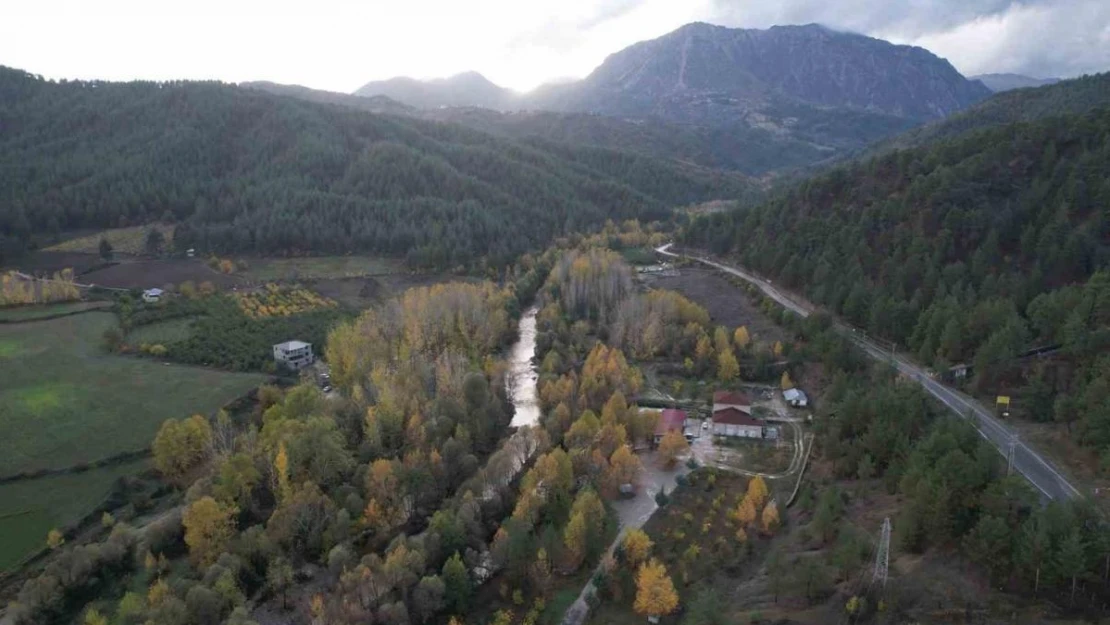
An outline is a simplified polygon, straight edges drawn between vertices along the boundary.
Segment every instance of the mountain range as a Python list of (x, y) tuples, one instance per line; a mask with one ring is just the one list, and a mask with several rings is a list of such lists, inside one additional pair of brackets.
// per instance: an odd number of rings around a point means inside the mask
[[(727, 167), (755, 174), (816, 163), (840, 156), (924, 122), (943, 118), (989, 97), (992, 91), (980, 82), (965, 78), (946, 61), (921, 48), (898, 45), (857, 34), (841, 32), (817, 25), (777, 26), (765, 30), (729, 28), (694, 22), (654, 40), (637, 43), (609, 56), (597, 69), (581, 80), (544, 86), (522, 95), (500, 87), (474, 72), (426, 82), (404, 78), (368, 83), (354, 93), (360, 96), (386, 97), (417, 109), (409, 114), (425, 115), (512, 135), (526, 131), (555, 140), (586, 138), (601, 145), (644, 150), (650, 154), (677, 153), (703, 165)], [(676, 134), (698, 148), (674, 151)]]
[(498, 86), (474, 71), (428, 82), (402, 77), (366, 84), (354, 93), (363, 96), (386, 96), (412, 106), (427, 109), (468, 106), (505, 110), (532, 109), (599, 113), (618, 116), (649, 117), (688, 123), (733, 123), (747, 118), (755, 124), (758, 115), (786, 105), (849, 109), (918, 120), (942, 118), (990, 96), (991, 90), (981, 83), (961, 76), (948, 62), (921, 48), (894, 44), (858, 34), (836, 31), (819, 25), (777, 26), (767, 29), (736, 29), (694, 22), (654, 40), (637, 43), (609, 56), (599, 67), (582, 80), (543, 86), (528, 94), (518, 94)]
[(460, 106), (474, 106), (499, 110), (509, 109), (516, 99), (515, 94), (511, 91), (494, 84), (478, 72), (468, 72), (449, 77), (423, 81), (407, 77), (397, 77), (387, 80), (370, 82), (353, 93), (360, 96), (385, 96), (411, 106), (427, 109)]
[(1056, 78), (1050, 78), (1044, 79), (1009, 73), (998, 73), (994, 74), (984, 74), (971, 77), (972, 80), (977, 80), (983, 83), (987, 88), (996, 93), (1017, 89), (1041, 87), (1053, 84), (1060, 81)]

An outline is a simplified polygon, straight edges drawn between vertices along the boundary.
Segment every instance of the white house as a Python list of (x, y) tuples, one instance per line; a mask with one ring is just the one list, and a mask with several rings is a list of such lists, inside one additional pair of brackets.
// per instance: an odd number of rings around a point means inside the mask
[(808, 399), (805, 393), (799, 389), (795, 388), (791, 388), (784, 391), (783, 395), (786, 402), (793, 407), (806, 407), (808, 404)]
[(312, 364), (315, 360), (313, 353), (311, 344), (302, 341), (292, 340), (272, 346), (275, 361), (288, 367), (291, 369), (298, 370)]
[(142, 297), (143, 301), (147, 303), (155, 303), (159, 302), (164, 293), (163, 289), (155, 288), (144, 290)]
[(713, 413), (713, 435), (723, 436), (763, 439), (763, 422), (734, 407), (728, 407)]

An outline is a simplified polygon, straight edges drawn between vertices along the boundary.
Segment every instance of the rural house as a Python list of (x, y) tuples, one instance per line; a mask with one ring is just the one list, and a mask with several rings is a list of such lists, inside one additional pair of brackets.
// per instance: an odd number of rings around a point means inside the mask
[(291, 369), (298, 370), (310, 365), (315, 361), (311, 344), (302, 341), (292, 340), (272, 346), (273, 350), (274, 358), (277, 363), (282, 364)]
[(784, 390), (783, 394), (784, 398), (788, 405), (798, 408), (801, 407), (806, 407), (808, 404), (808, 399), (805, 393), (799, 389), (795, 388)]
[(683, 433), (686, 419), (686, 415), (684, 411), (676, 409), (666, 409), (663, 410), (655, 428), (653, 440), (654, 444), (658, 445), (666, 434), (671, 431), (676, 431)]
[(734, 408), (751, 416), (751, 400), (745, 393), (732, 391), (719, 391), (714, 393), (713, 398), (713, 413), (730, 408)]
[(752, 438), (763, 439), (763, 424), (761, 420), (757, 419), (735, 407), (727, 407), (713, 412), (713, 431), (714, 435), (722, 436)]
[(145, 303), (158, 303), (165, 292), (159, 288), (152, 288), (143, 291), (142, 298)]

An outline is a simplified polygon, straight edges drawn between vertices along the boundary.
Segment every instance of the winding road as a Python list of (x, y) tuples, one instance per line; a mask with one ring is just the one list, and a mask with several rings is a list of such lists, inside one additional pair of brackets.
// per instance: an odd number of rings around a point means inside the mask
[[(923, 367), (894, 352), (889, 346), (884, 346), (856, 329), (838, 320), (834, 326), (838, 332), (853, 342), (874, 360), (889, 363), (904, 375), (920, 384), (927, 392), (947, 406), (955, 414), (971, 421), (981, 435), (995, 446), (1004, 457), (1013, 457), (1013, 467), (1047, 498), (1057, 500), (1079, 499), (1084, 495), (1073, 485), (1046, 459), (1020, 440), (1016, 432), (997, 419), (988, 408), (973, 398), (933, 379)], [(815, 310), (812, 306), (797, 299), (765, 280), (742, 268), (726, 265), (703, 257), (691, 256), (670, 251), (671, 243), (655, 249), (659, 254), (676, 258), (686, 258), (715, 268), (741, 278), (758, 287), (766, 295), (781, 305), (803, 317), (807, 317)]]

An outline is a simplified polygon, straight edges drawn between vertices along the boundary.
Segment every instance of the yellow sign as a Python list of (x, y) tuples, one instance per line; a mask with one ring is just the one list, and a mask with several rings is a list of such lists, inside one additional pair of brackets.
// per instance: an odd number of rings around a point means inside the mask
[(999, 405), (1004, 405), (1009, 406), (1011, 402), (1009, 396), (998, 396), (996, 402)]

